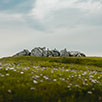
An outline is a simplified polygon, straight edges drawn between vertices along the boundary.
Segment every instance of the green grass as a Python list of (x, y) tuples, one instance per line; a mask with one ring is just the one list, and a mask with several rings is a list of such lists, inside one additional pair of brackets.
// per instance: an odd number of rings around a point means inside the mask
[(0, 59), (0, 102), (102, 102), (102, 58), (100, 57), (7, 57), (9, 58), (4, 58)]

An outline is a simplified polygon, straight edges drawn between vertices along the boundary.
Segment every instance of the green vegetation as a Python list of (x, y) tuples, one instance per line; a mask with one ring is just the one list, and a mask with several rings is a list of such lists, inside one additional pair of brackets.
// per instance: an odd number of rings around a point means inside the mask
[(7, 57), (9, 58), (4, 58), (0, 59), (0, 102), (102, 102), (102, 58), (100, 57), (75, 57), (77, 58), (71, 57), (22, 57)]

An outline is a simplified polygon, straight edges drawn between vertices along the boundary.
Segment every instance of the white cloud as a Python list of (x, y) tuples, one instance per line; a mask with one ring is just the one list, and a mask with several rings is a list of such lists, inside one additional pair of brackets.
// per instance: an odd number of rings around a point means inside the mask
[(5, 12), (1, 12), (0, 15), (0, 21), (24, 21), (23, 16), (22, 14), (16, 13), (11, 13)]
[(48, 16), (50, 16), (51, 12), (62, 9), (69, 8), (78, 8), (83, 11), (91, 12), (92, 13), (97, 12), (102, 10), (102, 3), (99, 1), (89, 0), (85, 2), (81, 2), (77, 0), (37, 0), (35, 5), (34, 6), (34, 7), (31, 14), (35, 17), (41, 20), (47, 19), (45, 18)]
[(64, 1), (58, 0), (37, 0), (36, 3), (35, 5), (34, 3), (34, 7), (32, 11), (32, 15), (37, 16), (37, 18), (42, 19), (44, 19), (47, 15), (48, 14), (52, 11), (58, 10), (62, 8), (66, 8), (70, 6), (76, 1), (78, 0), (62, 0)]
[(91, 13), (97, 13), (98, 12), (99, 13), (102, 9), (102, 3), (101, 2), (97, 0), (98, 1), (89, 0), (89, 1), (85, 3), (86, 2), (81, 2), (77, 4), (77, 7), (81, 8), (86, 11), (86, 10)]

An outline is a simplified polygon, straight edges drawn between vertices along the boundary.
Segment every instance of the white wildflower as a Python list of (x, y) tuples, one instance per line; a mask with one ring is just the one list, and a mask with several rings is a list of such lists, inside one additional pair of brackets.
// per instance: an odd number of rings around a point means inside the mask
[(8, 69), (12, 70), (15, 69), (13, 68), (15, 67), (12, 67)]
[(74, 85), (77, 87), (79, 87), (79, 85)]
[(44, 79), (48, 80), (49, 78), (47, 76), (43, 76)]
[(1, 73), (1, 77), (4, 77), (3, 73), (2, 75)]
[(87, 79), (84, 80), (87, 81)]
[(19, 72), (22, 74), (24, 74), (24, 72)]
[(57, 81), (57, 79), (53, 79), (53, 81)]
[(8, 93), (11, 93), (11, 90), (9, 88)]
[(100, 79), (100, 77), (97, 78)]
[(66, 69), (66, 71), (69, 71), (69, 69)]
[(37, 84), (38, 82), (35, 80), (33, 80), (33, 83)]
[(88, 94), (92, 94), (92, 91), (88, 91)]
[(9, 76), (11, 74), (7, 73), (6, 76)]

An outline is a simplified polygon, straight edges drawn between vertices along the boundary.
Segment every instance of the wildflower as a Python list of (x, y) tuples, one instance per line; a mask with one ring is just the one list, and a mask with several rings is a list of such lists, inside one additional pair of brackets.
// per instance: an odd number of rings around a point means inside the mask
[(93, 76), (91, 75), (88, 76), (91, 78), (93, 78)]
[(53, 79), (53, 81), (57, 81), (57, 79)]
[(87, 82), (85, 85), (88, 86)]
[(66, 79), (69, 80), (69, 78)]
[(9, 73), (7, 73), (6, 76), (9, 76)]
[(66, 71), (69, 71), (69, 69), (66, 69)]
[(88, 91), (88, 94), (92, 94), (92, 91)]
[(63, 81), (65, 81), (65, 79), (63, 78), (60, 79)]
[(11, 93), (11, 90), (9, 88), (8, 93)]
[(53, 69), (52, 71), (51, 69), (51, 73), (54, 73)]
[(22, 74), (24, 74), (24, 72), (19, 72)]
[(80, 77), (81, 77), (80, 73), (79, 76)]
[(96, 80), (92, 79), (91, 80), (90, 78), (91, 82), (96, 83)]
[(43, 82), (43, 80), (40, 80), (40, 82)]
[(70, 86), (70, 85), (66, 87), (68, 88), (72, 87)]
[(92, 90), (95, 90), (95, 88), (92, 88)]
[(7, 71), (9, 69), (7, 68), (4, 70)]
[(31, 78), (38, 79), (41, 77), (37, 75), (36, 75)]
[(35, 88), (33, 87), (29, 88), (32, 90), (35, 90)]
[(100, 77), (97, 78), (100, 79)]
[(42, 76), (42, 74), (39, 75)]
[(4, 77), (3, 73), (2, 75), (1, 73), (1, 77)]
[(0, 67), (1, 70), (3, 68), (1, 67)]
[(47, 76), (43, 76), (44, 79), (48, 80), (49, 78)]
[(38, 82), (35, 80), (33, 80), (33, 83), (37, 84)]
[(14, 68), (13, 66), (12, 68), (8, 68), (11, 70), (15, 69)]
[(79, 87), (79, 85), (74, 85), (77, 87)]
[(87, 79), (84, 80), (87, 81)]
[(71, 84), (67, 86), (67, 88), (71, 88), (72, 84)]
[(15, 69), (12, 71), (16, 71), (16, 69)]
[(86, 73), (88, 72), (84, 72), (84, 75), (88, 74)]

